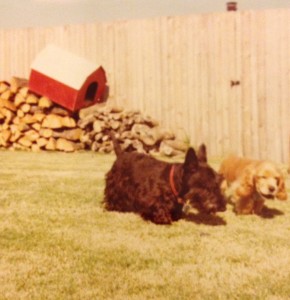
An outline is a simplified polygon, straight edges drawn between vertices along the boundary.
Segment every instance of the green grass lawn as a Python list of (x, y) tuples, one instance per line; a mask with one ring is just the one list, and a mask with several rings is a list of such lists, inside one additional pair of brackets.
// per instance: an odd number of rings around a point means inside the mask
[(44, 152), (40, 153), (0, 151), (1, 166), (0, 183), (2, 191), (0, 197), (0, 299), (125, 299), (141, 300), (146, 299), (255, 299), (268, 300), (289, 299), (290, 295), (290, 202), (268, 202), (268, 208), (264, 217), (252, 216), (234, 216), (230, 205), (225, 213), (220, 213), (217, 218), (204, 220), (198, 216), (193, 215), (170, 226), (159, 226), (144, 221), (137, 215), (103, 211), (101, 201), (103, 196), (104, 178), (114, 159), (114, 155), (102, 155), (89, 152), (69, 154)]

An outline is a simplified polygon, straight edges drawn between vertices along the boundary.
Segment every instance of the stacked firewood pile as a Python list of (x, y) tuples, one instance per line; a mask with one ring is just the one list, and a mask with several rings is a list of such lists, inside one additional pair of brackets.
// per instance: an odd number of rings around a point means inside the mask
[(107, 105), (95, 105), (81, 110), (77, 113), (73, 113), (59, 106), (46, 97), (36, 95), (30, 92), (27, 86), (27, 80), (13, 77), (10, 82), (0, 81), (0, 147), (4, 148), (36, 151), (45, 150), (70, 152), (87, 149), (104, 153), (109, 153), (113, 151), (113, 147), (109, 133), (113, 132), (123, 148), (129, 151), (148, 152), (156, 152), (164, 155), (171, 156), (181, 154), (187, 149), (187, 144), (177, 140), (173, 134), (161, 128), (157, 122), (151, 118), (143, 115), (139, 112), (135, 111), (126, 111), (123, 109)]
[(106, 152), (111, 152), (113, 149), (109, 133), (112, 131), (121, 144), (122, 148), (127, 151), (137, 151), (142, 153), (157, 152), (169, 156), (177, 155), (183, 153), (187, 148), (187, 144), (177, 140), (173, 134), (161, 128), (156, 120), (154, 120), (150, 117), (144, 116), (138, 111), (124, 111), (122, 108), (106, 106), (103, 107), (94, 106), (80, 110), (78, 125), (84, 132), (81, 141), (93, 151)]
[(41, 97), (29, 92), (27, 85), (27, 81), (19, 78), (12, 78), (11, 82), (0, 82), (0, 146), (11, 149), (29, 149), (36, 151), (41, 149), (50, 150), (75, 151), (82, 148), (82, 143), (79, 142), (82, 133), (81, 129), (77, 127), (76, 121), (70, 112), (56, 105), (46, 97)]

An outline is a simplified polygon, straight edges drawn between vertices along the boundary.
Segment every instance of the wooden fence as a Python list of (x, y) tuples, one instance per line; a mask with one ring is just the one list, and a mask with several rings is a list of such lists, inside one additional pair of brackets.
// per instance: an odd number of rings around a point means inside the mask
[(159, 120), (163, 126), (189, 138), (193, 146), (205, 141), (210, 156), (223, 156), (230, 152), (258, 158), (267, 158), (286, 163), (289, 159), (290, 145), (290, 10), (281, 10), (232, 12), (174, 17), (164, 17), (142, 20), (133, 20), (47, 28), (37, 28), (13, 30), (0, 30), (0, 80), (8, 80), (12, 75), (29, 78), (30, 64), (40, 50), (49, 43), (53, 43), (100, 64), (105, 68), (110, 88), (110, 101), (128, 109), (137, 109)]

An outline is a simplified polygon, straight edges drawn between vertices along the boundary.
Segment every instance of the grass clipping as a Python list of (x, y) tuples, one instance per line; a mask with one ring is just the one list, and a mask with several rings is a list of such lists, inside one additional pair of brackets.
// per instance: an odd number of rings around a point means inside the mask
[(218, 215), (224, 221), (217, 224), (211, 224), (194, 217), (179, 221), (170, 226), (159, 226), (143, 221), (138, 215), (104, 211), (101, 205), (104, 185), (104, 175), (111, 166), (115, 156), (90, 153), (33, 153), (25, 152), (13, 153), (5, 151), (0, 153), (1, 165), (0, 181), (2, 189), (0, 200), (0, 299), (165, 299), (289, 299), (290, 291), (290, 238), (290, 202), (268, 201), (268, 213), (263, 218), (256, 216), (234, 216), (231, 205), (226, 212)]

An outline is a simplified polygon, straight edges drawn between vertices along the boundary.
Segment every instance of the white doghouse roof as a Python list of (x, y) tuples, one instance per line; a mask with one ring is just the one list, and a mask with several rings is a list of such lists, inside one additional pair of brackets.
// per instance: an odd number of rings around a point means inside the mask
[(32, 69), (43, 74), (68, 86), (76, 90), (80, 89), (88, 76), (92, 74), (99, 66), (94, 63), (65, 50), (62, 49), (54, 45), (48, 45), (39, 53), (33, 62), (31, 66)]

